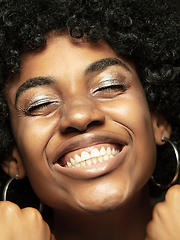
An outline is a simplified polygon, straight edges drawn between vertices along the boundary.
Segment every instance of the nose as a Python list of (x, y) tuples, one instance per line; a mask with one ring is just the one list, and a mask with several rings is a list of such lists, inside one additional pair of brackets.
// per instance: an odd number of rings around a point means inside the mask
[(105, 119), (103, 112), (99, 110), (93, 100), (84, 95), (80, 96), (75, 96), (65, 100), (64, 104), (62, 108), (62, 113), (59, 124), (59, 130), (63, 133), (72, 131), (76, 130), (81, 131), (86, 131), (90, 126), (95, 125), (100, 125), (104, 123)]

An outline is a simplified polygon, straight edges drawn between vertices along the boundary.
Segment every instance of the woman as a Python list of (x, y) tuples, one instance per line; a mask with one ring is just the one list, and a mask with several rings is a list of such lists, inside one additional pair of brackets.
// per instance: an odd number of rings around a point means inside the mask
[[(164, 1), (98, 1), (19, 1), (1, 1), (1, 40), (0, 44), (1, 78), (1, 141), (2, 169), (7, 175), (21, 179), (27, 177), (34, 192), (45, 205), (43, 220), (38, 212), (32, 208), (19, 209), (17, 205), (9, 202), (1, 202), (1, 239), (83, 239), (118, 239), (139, 240), (145, 238), (147, 224), (151, 220), (152, 210), (150, 204), (149, 178), (153, 175), (157, 181), (164, 185), (172, 181), (176, 167), (176, 162), (173, 149), (167, 142), (169, 137), (179, 149), (179, 106), (179, 59), (180, 49), (179, 16), (170, 9)], [(27, 181), (24, 185), (26, 194), (21, 186), (18, 193), (14, 192), (15, 186), (10, 187), (12, 192), (10, 200), (18, 194), (23, 202), (21, 206), (25, 205), (25, 199), (31, 203)], [(151, 194), (157, 195), (161, 190), (152, 187)], [(18, 187), (19, 181), (12, 181)], [(52, 211), (47, 213), (47, 205)], [(6, 177), (2, 175), (2, 183)], [(157, 168), (154, 172), (157, 160)]]

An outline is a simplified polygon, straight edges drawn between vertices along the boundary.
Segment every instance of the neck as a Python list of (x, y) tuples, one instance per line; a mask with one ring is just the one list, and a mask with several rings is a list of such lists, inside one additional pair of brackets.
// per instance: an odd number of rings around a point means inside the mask
[(84, 239), (88, 240), (92, 239), (97, 240), (99, 239), (104, 240), (144, 240), (145, 234), (146, 224), (150, 221), (151, 217), (151, 208), (147, 188), (145, 188), (139, 192), (125, 205), (113, 211), (108, 212), (99, 214), (93, 214), (78, 212), (62, 212), (54, 211), (54, 222), (52, 230), (57, 240), (63, 239), (68, 240), (79, 240)]

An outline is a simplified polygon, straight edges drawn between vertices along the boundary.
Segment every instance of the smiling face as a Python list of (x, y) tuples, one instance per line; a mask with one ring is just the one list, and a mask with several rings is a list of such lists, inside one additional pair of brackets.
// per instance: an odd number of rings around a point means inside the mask
[(23, 160), (28, 177), (34, 190), (41, 200), (51, 207), (59, 209), (68, 209), (85, 210), (93, 212), (106, 211), (123, 205), (133, 198), (146, 183), (152, 174), (156, 158), (156, 150), (151, 117), (144, 92), (135, 70), (134, 65), (126, 62), (117, 56), (112, 49), (104, 43), (92, 44), (77, 42), (67, 35), (63, 35), (59, 37), (51, 37), (48, 41), (45, 49), (39, 52), (29, 53), (24, 57), (20, 74), (16, 74), (11, 86), (7, 91), (7, 96), (14, 135), (18, 149)]

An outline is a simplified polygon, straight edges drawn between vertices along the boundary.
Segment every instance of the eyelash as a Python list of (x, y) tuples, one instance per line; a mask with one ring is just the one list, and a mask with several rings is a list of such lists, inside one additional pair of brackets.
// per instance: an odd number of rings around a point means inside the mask
[[(34, 103), (33, 103), (25, 109), (23, 110), (26, 115), (29, 116), (39, 115), (41, 114), (48, 115), (46, 114), (48, 113), (44, 112), (48, 106), (51, 106), (52, 104), (52, 108), (56, 103), (57, 105), (58, 101), (41, 100), (39, 101), (38, 101)], [(37, 111), (39, 111), (39, 113), (34, 113)], [(50, 113), (50, 110), (47, 112)], [(56, 110), (56, 107), (55, 108)]]
[[(124, 80), (117, 78), (119, 79), (109, 79), (101, 81), (92, 89), (91, 88), (91, 93), (94, 97), (99, 98), (106, 99), (115, 97), (121, 94), (125, 91), (126, 91), (129, 86), (126, 79), (122, 79)], [(57, 99), (47, 98), (42, 99), (32, 100), (28, 106), (23, 109), (22, 109), (25, 114), (25, 115), (30, 116), (44, 115), (45, 116), (53, 112), (60, 107), (60, 103)]]
[[(127, 91), (128, 86), (126, 82), (122, 84), (121, 85), (120, 80), (116, 79), (111, 79), (113, 80), (108, 80), (101, 82), (103, 83), (98, 84), (98, 85), (94, 91), (93, 89), (92, 93), (95, 95), (99, 94), (103, 94), (104, 91), (104, 94), (119, 93), (121, 93), (125, 91), (126, 89)], [(109, 97), (111, 98), (112, 96), (110, 95)]]
[(30, 113), (38, 109), (43, 108), (48, 105), (52, 103), (53, 102), (45, 102), (47, 103), (38, 104), (34, 106), (28, 107), (29, 108), (25, 110)]
[(105, 90), (110, 89), (116, 89), (123, 90), (124, 92), (125, 86), (118, 84), (120, 85), (113, 85), (102, 87), (99, 88), (94, 91), (93, 93), (97, 93), (96, 92)]

